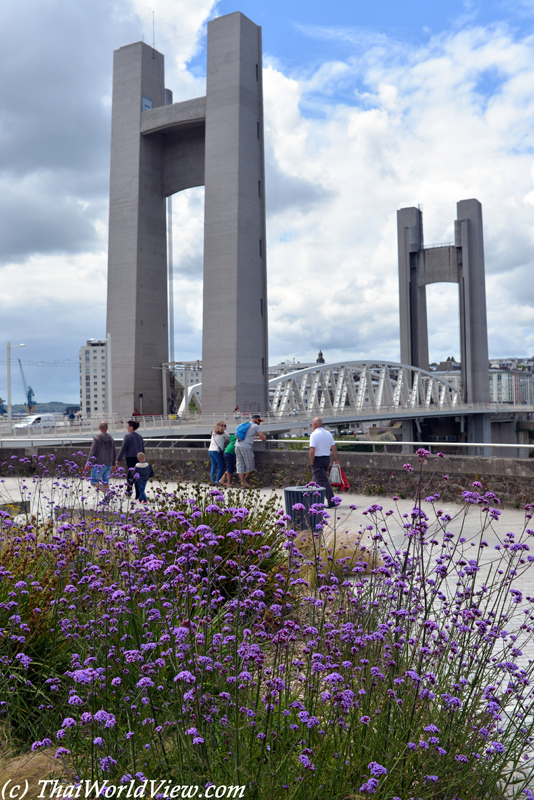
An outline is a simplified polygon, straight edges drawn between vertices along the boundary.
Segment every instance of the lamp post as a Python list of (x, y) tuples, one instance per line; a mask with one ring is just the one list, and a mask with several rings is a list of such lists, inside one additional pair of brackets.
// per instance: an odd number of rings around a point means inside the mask
[(111, 339), (111, 335), (108, 331), (106, 339), (106, 380), (107, 402), (107, 414), (111, 425), (113, 423), (112, 382), (112, 358)]
[(11, 422), (12, 417), (11, 396), (11, 349), (17, 347), (25, 347), (25, 344), (11, 345), (11, 343), (7, 341), (7, 412), (8, 422)]

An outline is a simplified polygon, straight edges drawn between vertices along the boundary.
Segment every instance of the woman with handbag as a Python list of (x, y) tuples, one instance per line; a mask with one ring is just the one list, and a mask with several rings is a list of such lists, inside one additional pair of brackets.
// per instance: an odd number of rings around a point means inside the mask
[(214, 485), (218, 484), (225, 471), (226, 467), (224, 456), (224, 451), (229, 442), (229, 436), (226, 430), (226, 423), (220, 420), (215, 426), (212, 432), (209, 448), (209, 454), (211, 465), (211, 481)]

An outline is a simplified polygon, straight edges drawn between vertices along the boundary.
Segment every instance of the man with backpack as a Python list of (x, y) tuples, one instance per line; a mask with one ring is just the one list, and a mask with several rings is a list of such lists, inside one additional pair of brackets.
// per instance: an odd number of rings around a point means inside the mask
[(267, 437), (260, 431), (260, 425), (263, 420), (258, 414), (252, 416), (250, 423), (241, 423), (236, 430), (236, 445), (235, 450), (237, 466), (237, 471), (241, 484), (241, 488), (247, 488), (248, 484), (247, 480), (250, 474), (255, 468), (255, 462), (253, 450), (253, 442), (256, 436), (261, 440), (265, 441)]

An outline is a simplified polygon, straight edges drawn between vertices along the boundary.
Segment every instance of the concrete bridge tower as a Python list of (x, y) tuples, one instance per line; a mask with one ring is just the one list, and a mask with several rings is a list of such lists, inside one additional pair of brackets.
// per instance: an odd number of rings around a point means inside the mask
[(176, 192), (205, 184), (204, 284), (203, 301), (203, 413), (231, 412), (238, 405), (242, 411), (267, 411), (268, 379), (265, 202), (261, 29), (239, 12), (208, 22), (206, 97), (173, 104), (171, 93), (164, 87), (164, 56), (142, 41), (119, 49), (114, 54), (110, 194), (107, 329), (111, 336), (113, 411), (128, 417), (142, 400), (143, 414), (164, 414), (161, 365), (168, 361), (168, 339), (166, 225), (166, 198)]
[[(489, 370), (482, 207), (477, 199), (458, 201), (454, 245), (425, 248), (423, 240), (423, 221), (420, 209), (413, 207), (400, 209), (397, 214), (400, 306), (401, 362), (429, 370), (429, 361), (426, 286), (433, 283), (451, 282), (459, 284), (459, 307), (463, 400), (467, 403), (489, 403)], [(481, 415), (473, 415), (469, 435), (470, 441), (491, 442), (489, 417)]]

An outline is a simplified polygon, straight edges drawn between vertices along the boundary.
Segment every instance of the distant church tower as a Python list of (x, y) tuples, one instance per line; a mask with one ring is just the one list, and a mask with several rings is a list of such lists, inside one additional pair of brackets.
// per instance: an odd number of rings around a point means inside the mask
[(322, 351), (320, 349), (316, 361), (316, 363), (319, 364), (324, 364), (325, 362)]

